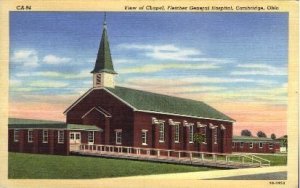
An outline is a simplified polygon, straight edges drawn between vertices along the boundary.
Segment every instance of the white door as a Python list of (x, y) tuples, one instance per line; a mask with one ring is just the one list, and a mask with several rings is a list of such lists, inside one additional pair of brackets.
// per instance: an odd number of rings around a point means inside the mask
[(80, 150), (79, 149), (81, 142), (81, 133), (79, 132), (70, 132), (70, 151), (76, 150)]

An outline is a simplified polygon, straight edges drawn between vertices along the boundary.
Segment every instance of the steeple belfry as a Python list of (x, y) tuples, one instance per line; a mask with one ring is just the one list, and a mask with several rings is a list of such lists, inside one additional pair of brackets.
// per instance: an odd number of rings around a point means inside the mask
[(111, 54), (109, 44), (107, 30), (106, 17), (106, 13), (104, 16), (103, 28), (102, 35), (99, 47), (94, 69), (90, 72), (93, 74), (93, 87), (113, 87), (113, 89), (115, 84), (114, 81), (114, 77), (117, 73), (114, 70)]

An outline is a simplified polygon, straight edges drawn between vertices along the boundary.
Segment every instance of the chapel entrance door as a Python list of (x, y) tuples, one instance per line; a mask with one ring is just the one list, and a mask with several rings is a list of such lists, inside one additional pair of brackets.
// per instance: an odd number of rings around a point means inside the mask
[(70, 151), (78, 150), (80, 149), (81, 139), (81, 133), (79, 132), (70, 132)]

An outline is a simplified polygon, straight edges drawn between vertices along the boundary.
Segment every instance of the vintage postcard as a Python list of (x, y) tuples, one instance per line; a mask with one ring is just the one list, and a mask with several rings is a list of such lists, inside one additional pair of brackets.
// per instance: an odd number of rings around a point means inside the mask
[(268, 1), (236, 2), (196, 1), (177, 2), (167, 1), (24, 1), (3, 1), (1, 8), (1, 115), (1, 176), (0, 187), (121, 187), (197, 187), (201, 186), (212, 187), (298, 187), (298, 135), (298, 117), (299, 21), (298, 2)]

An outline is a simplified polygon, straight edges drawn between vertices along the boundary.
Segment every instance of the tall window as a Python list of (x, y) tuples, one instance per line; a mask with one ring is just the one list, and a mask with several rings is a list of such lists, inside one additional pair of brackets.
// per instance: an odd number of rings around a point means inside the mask
[(244, 146), (244, 142), (240, 142), (240, 148), (243, 148)]
[(58, 143), (64, 143), (64, 131), (63, 130), (59, 130), (58, 133)]
[(232, 142), (232, 148), (235, 148), (235, 142)]
[(178, 143), (179, 141), (179, 130), (180, 132), (179, 128), (179, 124), (175, 124), (174, 127), (175, 125), (175, 136), (174, 141)]
[(93, 131), (89, 131), (88, 134), (88, 143), (90, 144), (94, 144), (94, 132)]
[(217, 126), (214, 130), (214, 144), (217, 144), (218, 132)]
[(189, 142), (192, 143), (193, 143), (194, 133), (194, 128), (192, 124), (190, 127), (189, 125)]
[(28, 130), (28, 141), (29, 143), (33, 142), (33, 130)]
[(115, 142), (116, 140), (116, 144), (122, 144), (122, 130), (115, 130), (116, 138)]
[(252, 150), (253, 146), (253, 142), (250, 142), (249, 144), (249, 148), (251, 148)]
[(142, 145), (147, 145), (147, 130), (142, 130), (142, 135), (141, 133), (142, 141)]
[(14, 129), (14, 142), (19, 142), (19, 130), (18, 129)]
[(48, 130), (43, 130), (43, 143), (48, 143)]
[(206, 126), (202, 128), (203, 144), (204, 143), (206, 143)]
[(263, 148), (263, 143), (261, 142), (259, 142), (259, 148)]
[(160, 123), (159, 126), (159, 142), (164, 142), (164, 135), (165, 137), (164, 132), (164, 123)]

